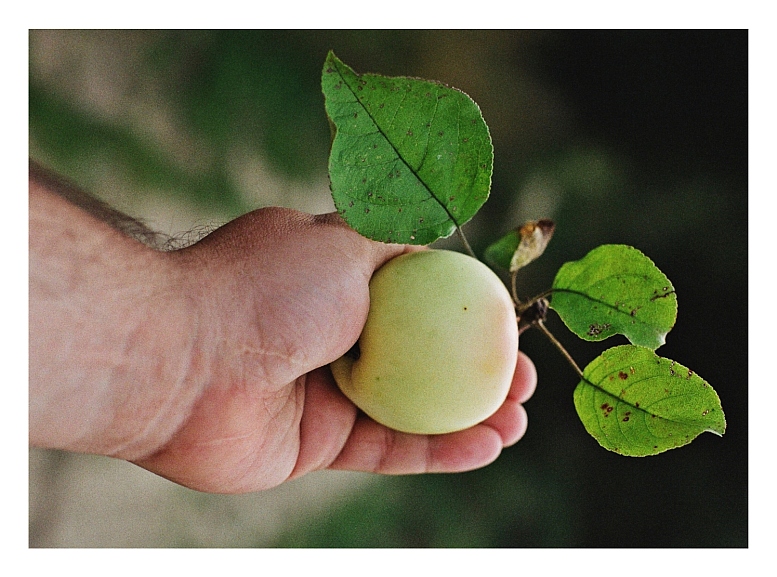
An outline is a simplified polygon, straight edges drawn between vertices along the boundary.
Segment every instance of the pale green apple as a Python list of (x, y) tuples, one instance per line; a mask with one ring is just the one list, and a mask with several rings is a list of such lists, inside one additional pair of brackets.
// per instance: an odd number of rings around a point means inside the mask
[(518, 351), (518, 331), (514, 306), (505, 285), (485, 264), (464, 254), (443, 250), (425, 250), (397, 256), (380, 268), (370, 281), (370, 310), (360, 338), (358, 360), (346, 355), (331, 364), (332, 372), (342, 392), (356, 405), (377, 422), (399, 431), (422, 434), (439, 434), (465, 429), (485, 420), (499, 408), (507, 396), (515, 369)]

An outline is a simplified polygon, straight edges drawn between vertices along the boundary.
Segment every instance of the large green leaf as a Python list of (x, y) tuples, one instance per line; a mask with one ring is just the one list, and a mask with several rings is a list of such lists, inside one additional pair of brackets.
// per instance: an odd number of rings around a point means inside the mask
[(648, 456), (688, 444), (701, 433), (708, 432), (723, 435), (727, 426), (718, 396), (708, 383), (689, 369), (671, 360), (660, 357), (649, 349), (631, 345), (623, 345), (606, 351), (587, 366), (574, 394), (574, 401), (577, 412), (587, 431), (606, 449), (628, 456)]
[(403, 77), (391, 78), (373, 74), (358, 75), (330, 52), (323, 67), (322, 83), (327, 113), (335, 131), (329, 162), (329, 171), (332, 195), (338, 211), (353, 228), (365, 236), (385, 242), (427, 244), (439, 238), (448, 236), (471, 218), (488, 198), (493, 164), (493, 149), (489, 133), (478, 106), (464, 93), (436, 82)]
[(564, 264), (558, 272), (554, 281), (551, 306), (574, 333), (585, 340), (599, 341), (616, 334), (623, 334), (634, 344), (656, 349), (664, 344), (666, 335), (675, 324), (677, 312), (677, 302), (674, 288), (667, 278), (648, 257), (635, 248), (623, 245), (603, 245), (593, 250), (580, 260)]

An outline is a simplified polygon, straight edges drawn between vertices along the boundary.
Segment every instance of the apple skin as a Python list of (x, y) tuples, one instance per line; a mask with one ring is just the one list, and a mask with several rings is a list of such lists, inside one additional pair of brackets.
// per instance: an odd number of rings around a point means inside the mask
[(389, 261), (374, 274), (369, 287), (371, 301), (367, 319), (360, 338), (358, 359), (345, 355), (331, 364), (332, 373), (341, 391), (359, 408), (376, 421), (398, 431), (420, 434), (442, 434), (468, 428), (488, 418), (503, 404), (511, 385), (518, 354), (518, 330), (514, 306), (506, 287), (495, 273), (479, 260), (457, 252), (431, 249), (401, 255)]

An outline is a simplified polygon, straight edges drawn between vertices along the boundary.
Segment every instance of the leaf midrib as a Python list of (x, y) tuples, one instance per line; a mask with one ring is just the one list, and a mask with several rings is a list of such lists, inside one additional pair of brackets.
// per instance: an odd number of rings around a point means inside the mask
[[(600, 300), (589, 295), (572, 289), (562, 288), (551, 288), (551, 294), (558, 293), (566, 293), (575, 295), (606, 307), (611, 310), (613, 310), (620, 314), (639, 322), (644, 327), (650, 328), (654, 325), (647, 323), (636, 316), (632, 316), (629, 311), (628, 313), (620, 308), (605, 301)], [(674, 290), (667, 293), (667, 295), (676, 293)], [(551, 297), (551, 308), (553, 308)]]
[[(351, 85), (346, 77), (341, 70), (340, 65), (346, 66), (338, 60), (335, 60), (337, 71), (343, 81), (359, 104), (361, 108), (368, 116), (381, 135), (389, 144), (403, 164), (422, 185), (429, 194), (440, 206), (444, 211), (450, 220), (459, 228), (460, 224), (444, 202), (440, 198), (419, 175), (417, 171), (413, 169), (405, 158), (400, 152), (392, 141), (386, 134), (373, 116), (360, 99), (357, 91)], [(424, 156), (418, 168), (423, 165), (429, 150), (428, 140), (424, 152)], [(439, 100), (435, 104), (433, 119), (439, 105)], [(357, 79), (362, 78), (362, 76), (352, 71), (354, 75)], [(397, 77), (402, 78), (413, 79), (409, 77)], [(403, 95), (403, 102), (407, 95)]]

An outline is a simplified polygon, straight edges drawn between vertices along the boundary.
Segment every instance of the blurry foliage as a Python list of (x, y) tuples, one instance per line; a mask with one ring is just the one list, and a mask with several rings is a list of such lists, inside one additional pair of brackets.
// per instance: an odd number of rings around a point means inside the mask
[(509, 547), (519, 543), (523, 547), (544, 546), (572, 546), (572, 494), (566, 492), (566, 488), (533, 471), (516, 478), (501, 460), (486, 470), (454, 475), (413, 476), (400, 479), (390, 478), (385, 479), (318, 523), (283, 537), (276, 545), (280, 547), (337, 547), (350, 548), (373, 547), (404, 548), (423, 547)]
[(180, 111), (187, 126), (207, 141), (220, 153), (227, 152), (232, 142), (251, 142), (260, 143), (268, 158), (290, 177), (308, 176), (326, 161), (325, 151), (321, 145), (326, 142), (328, 127), (321, 115), (320, 77), (319, 53), (314, 47), (290, 41), (287, 33), (277, 31), (260, 34), (248, 31), (220, 32), (196, 34), (180, 31), (164, 35), (150, 47), (149, 63), (161, 70), (167, 79), (165, 92), (171, 95), (173, 106)]
[[(540, 334), (524, 333), (520, 347), (532, 357), (539, 370), (538, 390), (526, 406), (531, 421), (526, 437), (487, 468), (460, 475), (432, 475), (386, 478), (339, 509), (282, 537), (277, 546), (422, 547), (632, 546), (746, 547), (747, 539), (747, 31), (572, 31), (558, 32), (460, 31), (198, 31), (102, 33), (101, 39), (129, 42), (139, 56), (126, 71), (129, 96), (149, 92), (171, 115), (182, 139), (194, 144), (191, 156), (177, 156), (163, 140), (143, 130), (143, 115), (94, 112), (67, 83), (68, 70), (36, 68), (36, 50), (49, 33), (31, 31), (30, 114), (31, 153), (93, 191), (100, 183), (95, 166), (118, 166), (133, 190), (153, 189), (232, 216), (250, 209), (229, 167), (236, 146), (261, 151), (274, 169), (296, 183), (325, 172), (330, 137), (319, 86), (321, 65), (330, 48), (359, 72), (417, 76), (446, 82), (467, 92), (480, 105), (495, 142), (495, 166), (491, 199), (466, 229), (477, 251), (525, 220), (549, 217), (557, 222), (556, 233), (544, 256), (522, 273), (518, 291), (527, 296), (549, 287), (557, 267), (604, 243), (629, 243), (649, 255), (676, 286), (679, 304), (678, 323), (660, 353), (694, 367), (720, 394), (729, 425), (725, 438), (703, 436), (688, 447), (647, 459), (624, 458), (603, 450), (584, 432), (571, 402), (576, 376)], [(583, 366), (614, 340), (601, 347), (572, 338), (553, 316), (547, 324)], [(90, 33), (58, 32), (77, 41)]]

